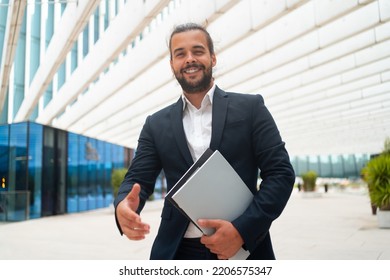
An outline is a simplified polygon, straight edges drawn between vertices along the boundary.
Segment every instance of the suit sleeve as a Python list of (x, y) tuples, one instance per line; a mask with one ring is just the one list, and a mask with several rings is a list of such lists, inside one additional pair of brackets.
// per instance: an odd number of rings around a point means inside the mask
[[(152, 130), (150, 127), (150, 116), (146, 120), (139, 137), (137, 150), (136, 150), (134, 158), (120, 186), (117, 196), (114, 201), (115, 210), (118, 205), (129, 193), (135, 183), (139, 183), (141, 187), (140, 198), (140, 204), (137, 213), (141, 212), (149, 196), (154, 192), (154, 188), (157, 177), (161, 171), (161, 163), (157, 154), (153, 140), (153, 135)], [(122, 232), (116, 217), (116, 221), (118, 228), (122, 235)]]
[(295, 180), (295, 174), (290, 162), (289, 156), (285, 148), (285, 144), (282, 140), (274, 119), (264, 104), (263, 98), (258, 94), (252, 108), (252, 143), (255, 159), (260, 170), (260, 176), (262, 180), (259, 190), (255, 193), (253, 201), (243, 214), (232, 223), (237, 229), (244, 240), (246, 248), (251, 252), (259, 245), (268, 233), (272, 223), (282, 212), (291, 194), (293, 185)]

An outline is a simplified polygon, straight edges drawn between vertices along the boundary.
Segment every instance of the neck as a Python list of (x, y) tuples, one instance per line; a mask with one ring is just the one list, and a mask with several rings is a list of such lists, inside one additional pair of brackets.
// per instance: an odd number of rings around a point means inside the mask
[(192, 105), (198, 109), (201, 107), (201, 104), (204, 97), (211, 88), (212, 88), (213, 84), (214, 83), (211, 83), (207, 90), (199, 92), (193, 92), (189, 93), (185, 92), (184, 93), (185, 96)]
[(202, 93), (193, 93), (187, 94), (189, 93), (184, 93), (184, 94), (189, 102), (195, 107), (198, 109), (201, 107), (201, 103), (203, 99), (206, 94), (206, 92)]

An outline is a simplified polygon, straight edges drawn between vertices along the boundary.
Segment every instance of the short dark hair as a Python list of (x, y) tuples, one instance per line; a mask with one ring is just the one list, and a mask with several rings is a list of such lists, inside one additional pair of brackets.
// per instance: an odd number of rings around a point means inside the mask
[(214, 52), (214, 44), (212, 39), (206, 28), (196, 23), (184, 23), (186, 24), (181, 24), (176, 26), (172, 32), (169, 41), (169, 46), (170, 56), (172, 60), (171, 45), (172, 37), (176, 34), (189, 31), (196, 30), (202, 31), (206, 36), (207, 43), (209, 51), (213, 56)]

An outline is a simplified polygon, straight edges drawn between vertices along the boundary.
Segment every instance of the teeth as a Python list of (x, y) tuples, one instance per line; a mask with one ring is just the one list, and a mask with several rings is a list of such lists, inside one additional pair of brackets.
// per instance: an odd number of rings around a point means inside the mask
[(199, 70), (196, 68), (192, 68), (190, 69), (186, 69), (185, 72), (188, 73), (193, 73)]

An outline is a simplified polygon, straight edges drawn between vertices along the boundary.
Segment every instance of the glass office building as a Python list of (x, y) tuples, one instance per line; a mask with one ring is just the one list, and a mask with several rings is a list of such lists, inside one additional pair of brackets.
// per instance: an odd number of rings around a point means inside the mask
[(293, 166), (295, 172), (297, 176), (299, 176), (308, 171), (311, 170), (315, 171), (319, 177), (330, 178), (345, 178), (356, 179), (360, 178), (362, 169), (367, 163), (370, 160), (371, 156), (370, 154), (342, 154), (340, 155), (295, 156), (291, 157), (291, 162)]
[(114, 169), (127, 168), (134, 151), (128, 148), (32, 122), (23, 122), (7, 125), (0, 125), (0, 177), (2, 181), (0, 189), (0, 221), (15, 221), (67, 213), (77, 212), (106, 207), (112, 203), (113, 197), (111, 182), (111, 174)]

